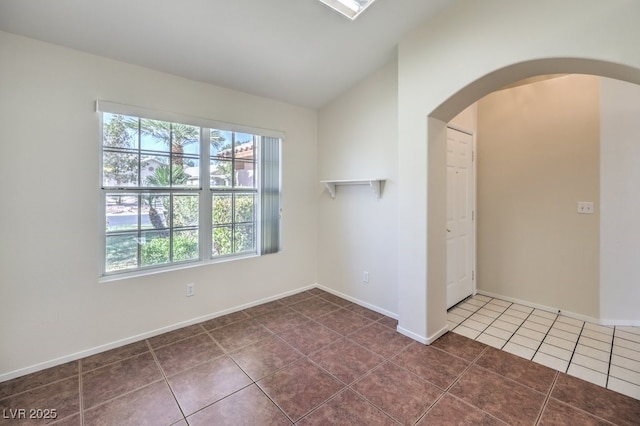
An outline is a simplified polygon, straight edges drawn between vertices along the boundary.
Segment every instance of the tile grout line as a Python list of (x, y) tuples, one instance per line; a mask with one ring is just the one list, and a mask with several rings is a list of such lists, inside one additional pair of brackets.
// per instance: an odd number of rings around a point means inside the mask
[[(177, 340), (157, 346), (156, 350), (157, 349), (161, 349), (167, 346), (182, 342), (189, 339), (194, 338), (202, 334), (207, 333), (208, 333), (208, 330), (203, 327), (205, 326), (202, 326), (202, 322), (198, 323), (192, 325), (196, 326), (200, 326), (200, 327), (203, 331), (200, 332), (192, 335), (188, 335), (187, 337), (178, 338)], [(162, 335), (161, 333), (160, 335), (154, 336), (143, 340), (148, 341), (156, 337), (158, 337)], [(181, 329), (177, 329), (173, 331), (178, 331)], [(163, 333), (165, 334), (170, 333), (172, 332), (166, 332), (168, 333)], [(149, 341), (149, 346), (152, 347), (150, 343)], [(189, 327), (191, 326), (186, 326)], [(118, 362), (120, 361), (115, 361)]]
[(125, 396), (129, 395), (146, 388), (161, 382), (165, 379), (161, 378), (149, 383), (117, 395), (107, 399), (103, 400), (88, 408), (89, 411), (101, 406), (105, 405), (118, 399)]
[[(15, 392), (17, 393), (12, 393), (0, 398), (0, 402), (1, 401), (21, 395), (31, 391), (62, 382), (66, 380), (72, 379), (75, 374), (73, 374), (48, 382), (32, 387), (27, 388), (21, 391)], [(11, 380), (16, 380), (20, 379), (26, 376), (22, 376), (12, 379), (8, 380), (4, 382), (0, 382), (0, 385), (13, 381)], [(59, 365), (49, 368), (56, 368), (61, 366)], [(70, 361), (73, 362), (77, 362), (81, 360)], [(32, 374), (36, 374), (39, 372), (34, 372)]]
[[(532, 308), (532, 311), (527, 314), (526, 319), (525, 317), (517, 328), (512, 334), (512, 335), (503, 346), (503, 348), (509, 343), (510, 343), (513, 338), (522, 327), (523, 329), (523, 324), (527, 321), (534, 311), (536, 309)], [(529, 360), (531, 361), (535, 355), (537, 351), (537, 349)], [(520, 346), (518, 343), (512, 342), (514, 344)], [(509, 307), (513, 306), (514, 304), (513, 302)], [(521, 357), (525, 359), (527, 358)]]
[(611, 369), (613, 353), (615, 339), (616, 337), (616, 328), (614, 325), (611, 340), (611, 345), (610, 349), (608, 366), (607, 371), (605, 383), (605, 388), (609, 389), (609, 382)]
[[(489, 328), (505, 314), (506, 310), (508, 310), (513, 304), (512, 302), (508, 302), (510, 303), (508, 307), (506, 307), (504, 311), (500, 312), (500, 313), (478, 336), (474, 339), (472, 339), (477, 341), (477, 340), (481, 335), (485, 333), (485, 331)], [(511, 335), (509, 339), (505, 339), (504, 338), (505, 342), (500, 348), (497, 349), (501, 350), (508, 343), (511, 338), (516, 333), (511, 331)], [(491, 301), (500, 299), (492, 298), (490, 300), (483, 305), (483, 307), (486, 307)], [(505, 330), (499, 327), (496, 327), (502, 330), (508, 332), (510, 331)], [(491, 335), (491, 336), (496, 337), (496, 336)]]
[[(290, 421), (293, 426), (296, 423), (285, 411), (281, 406), (266, 393), (258, 383), (260, 381), (268, 377), (276, 374), (280, 371), (306, 358), (310, 362), (312, 362), (309, 357), (296, 348), (291, 345), (282, 338), (280, 335), (272, 331), (272, 335), (288, 346), (294, 351), (300, 354), (300, 358), (294, 360), (272, 372), (258, 379), (254, 380), (231, 355), (225, 352), (225, 353), (236, 365), (252, 382), (252, 383), (215, 402), (200, 409), (200, 411), (229, 397), (253, 385), (255, 385), (260, 392), (280, 410), (283, 416)], [(254, 343), (254, 344), (267, 339), (267, 338), (261, 339)], [(249, 346), (234, 350), (237, 351), (241, 350)], [(305, 416), (309, 414), (308, 412)]]
[[(500, 315), (490, 324), (492, 325), (505, 314), (505, 312), (514, 304), (511, 302), (509, 302), (510, 304), (504, 311), (500, 313)], [(505, 343), (500, 346), (499, 350), (503, 350), (504, 346), (508, 343), (515, 334), (517, 330), (517, 328), (515, 332), (510, 332), (511, 333), (510, 337), (507, 339), (505, 339)], [(506, 330), (501, 329), (503, 328), (498, 327), (496, 328), (498, 328), (504, 331), (505, 331), (509, 332), (510, 331)], [(493, 300), (497, 300), (494, 298), (490, 299)]]
[(82, 360), (78, 360), (79, 384), (79, 408), (80, 422), (81, 426), (84, 426), (85, 423), (84, 418), (84, 412), (83, 389), (83, 379)]
[[(579, 378), (595, 384), (608, 390), (608, 385), (610, 374), (612, 355), (613, 357), (613, 344), (615, 332), (615, 325), (614, 327), (614, 335), (612, 335), (610, 348), (609, 355), (609, 360), (607, 364), (607, 372), (605, 373), (596, 369), (576, 363), (575, 365), (595, 373), (605, 375), (605, 385), (600, 385), (590, 380), (583, 379), (579, 376), (571, 374), (571, 376)], [(582, 337), (583, 330), (591, 331), (600, 334), (604, 334), (597, 331), (587, 329), (586, 326), (589, 322), (583, 322), (583, 326), (581, 330), (573, 352), (569, 366), (571, 365), (571, 362), (579, 344), (580, 337)], [(605, 351), (595, 347), (583, 344), (584, 347), (602, 352), (606, 352)], [(603, 362), (603, 361), (588, 355), (579, 354), (587, 358), (592, 359)], [(605, 343), (598, 339), (593, 338), (585, 335), (585, 337), (594, 340)]]
[[(594, 413), (588, 411), (569, 402), (554, 398), (553, 398), (556, 403), (569, 407), (589, 417), (592, 417), (602, 422), (612, 426), (618, 426), (611, 421), (604, 418)], [(557, 383), (557, 379), (559, 379), (559, 373), (558, 376), (554, 381), (554, 388)], [(550, 398), (552, 398), (551, 393), (552, 395), (553, 388), (550, 392)], [(601, 388), (603, 386), (595, 385)], [(569, 377), (575, 377), (570, 375), (569, 375)]]
[[(567, 373), (577, 349), (578, 343), (581, 336), (585, 328), (586, 322), (585, 323), (583, 320), (581, 329), (573, 349), (571, 352), (571, 356), (569, 360), (568, 362), (567, 360), (567, 366), (564, 372)], [(529, 319), (534, 312), (535, 312), (535, 308), (533, 308), (533, 309), (522, 322), (518, 327), (512, 334), (512, 335), (505, 343), (500, 349), (500, 350), (504, 350), (504, 346), (510, 342), (513, 337), (517, 332), (519, 330), (524, 327), (523, 326), (524, 322)], [(542, 340), (535, 351), (531, 359), (532, 360), (538, 352), (541, 346), (544, 342), (544, 338), (548, 336), (551, 329), (556, 323), (561, 315), (562, 314), (556, 314), (556, 317), (554, 321)], [(606, 379), (606, 383), (604, 387), (607, 388), (609, 376), (607, 372)], [(611, 366), (611, 364), (609, 361), (608, 369), (610, 370)], [(595, 371), (588, 367), (583, 367), (590, 370)], [(611, 350), (610, 357), (611, 359), (613, 347)], [(512, 303), (511, 303), (510, 307), (514, 304)], [(554, 368), (553, 367), (554, 370), (559, 371)], [(474, 339), (472, 340), (478, 340), (476, 339), (478, 338)], [(496, 320), (500, 318), (500, 317), (496, 319)], [(480, 337), (481, 333), (478, 337)], [(518, 343), (513, 343), (516, 344)], [(554, 355), (549, 355), (552, 356)]]
[[(108, 367), (115, 366), (113, 365), (144, 355), (145, 351), (136, 352), (122, 358), (117, 359), (87, 370), (86, 369), (86, 373), (88, 373)], [(123, 347), (140, 343), (144, 342), (146, 345), (147, 339), (141, 339), (126, 345), (112, 349), (117, 350)], [(109, 350), (101, 352), (88, 357), (82, 358), (81, 357), (80, 361), (109, 352), (111, 351)]]
[(555, 373), (553, 380), (542, 405), (540, 411), (534, 424), (534, 425), (538, 425), (539, 424), (541, 420), (548, 403), (550, 399), (560, 373), (560, 372), (556, 370)]
[[(589, 322), (583, 321), (583, 324), (574, 347), (565, 373), (569, 374), (568, 371), (570, 365), (577, 350), (578, 345), (580, 344), (579, 341), (583, 334), (582, 334), (584, 330), (591, 331), (595, 332), (599, 334), (603, 334), (596, 331), (587, 329), (586, 326)], [(603, 373), (590, 367), (584, 366), (580, 364), (574, 364), (586, 369), (597, 373), (604, 374), (607, 376), (605, 383), (609, 382), (608, 381), (609, 371), (611, 366), (611, 362), (613, 347), (613, 337), (611, 343), (611, 348), (609, 351), (609, 358), (607, 370), (607, 373)], [(582, 345), (591, 349), (596, 350), (602, 352), (606, 351), (584, 344)], [(587, 358), (592, 359), (598, 360), (598, 359), (588, 355), (578, 354)], [(585, 335), (586, 338), (591, 338), (589, 337)], [(581, 377), (571, 375), (574, 377)], [(606, 384), (604, 387), (606, 388)]]
[(579, 345), (580, 338), (585, 327), (586, 322), (583, 322), (581, 329), (575, 344), (570, 358), (568, 362), (567, 369), (567, 375), (568, 373), (568, 372), (572, 362), (577, 349), (578, 343)]
[[(447, 390), (445, 393), (468, 404), (469, 403), (448, 392), (460, 379), (474, 365), (490, 374), (498, 376), (507, 381), (515, 384), (524, 386), (533, 391), (541, 394), (543, 393), (529, 386), (523, 384), (514, 379), (482, 366), (477, 365), (477, 361), (487, 352), (490, 350), (491, 346), (488, 345), (470, 364)], [(542, 406), (538, 419), (539, 419), (548, 399), (550, 398), (551, 392), (555, 385), (555, 382), (560, 373), (556, 370), (550, 389), (545, 397), (545, 401)], [(490, 417), (497, 419), (501, 422), (507, 422), (486, 411), (480, 407), (470, 404), (471, 405)], [(537, 421), (533, 424), (537, 426)], [(496, 350), (502, 350), (494, 348)], [(534, 361), (528, 360), (530, 362)]]
[[(379, 355), (383, 360), (370, 369), (365, 373), (348, 384), (344, 382), (323, 366), (311, 359), (309, 355), (303, 355), (308, 359), (307, 360), (321, 369), (333, 378), (345, 386), (329, 398), (314, 408), (308, 413), (307, 413), (296, 422), (292, 422), (295, 424), (319, 409), (334, 399), (340, 394), (347, 391), (353, 392), (360, 398), (368, 403), (384, 415), (400, 425), (402, 423), (380, 407), (372, 401), (371, 401), (351, 387), (356, 383), (376, 370), (386, 363), (392, 363), (397, 366), (397, 364), (393, 363), (390, 357), (394, 357), (405, 351), (410, 345), (408, 345), (397, 353), (387, 357)], [(347, 337), (343, 335), (342, 337), (352, 343), (370, 352), (375, 354), (374, 352)], [(318, 351), (311, 353), (313, 354), (318, 353), (324, 349), (319, 349)], [(326, 346), (329, 347), (337, 342), (334, 342)], [(349, 334), (355, 334), (355, 331)], [(409, 373), (413, 374), (410, 370)], [(397, 367), (405, 369), (399, 366)]]
[(168, 381), (168, 379), (151, 345), (147, 339), (144, 340), (155, 362), (158, 369), (159, 369), (165, 383), (169, 389), (174, 400), (179, 410), (182, 415), (182, 419), (188, 424), (184, 411), (177, 398), (173, 389)]
[[(555, 318), (551, 325), (548, 329), (537, 348), (533, 356), (532, 360), (533, 360), (540, 350), (541, 346), (544, 344), (544, 340), (548, 337), (551, 330), (558, 320), (560, 316), (560, 313), (557, 313)], [(564, 372), (566, 373), (567, 369), (568, 371), (569, 364), (568, 362)], [(560, 358), (555, 357), (555, 356), (543, 353), (544, 354), (558, 359)], [(556, 371), (560, 371), (558, 370), (556, 369)]]
[[(255, 380), (241, 367), (231, 355), (227, 354), (231, 359), (245, 375), (247, 375), (252, 382), (253, 383), (241, 389), (242, 390), (251, 385), (255, 384), (262, 394), (270, 400), (290, 422), (294, 425), (297, 423), (287, 414), (281, 406), (266, 393), (257, 382), (265, 378), (273, 375), (295, 363), (305, 360), (316, 366), (324, 371), (336, 380), (345, 385), (344, 387), (309, 412), (304, 414), (298, 421), (309, 415), (333, 399), (339, 394), (348, 389), (350, 389), (350, 385), (344, 383), (323, 367), (311, 359), (310, 355), (314, 354), (322, 350), (322, 348), (307, 355), (283, 339), (279, 334), (265, 326), (272, 334), (275, 337), (291, 348), (293, 350), (301, 355), (301, 357), (285, 365), (257, 380)], [(301, 312), (291, 308), (291, 309), (307, 318), (308, 321), (314, 322), (335, 332), (335, 331), (325, 326), (316, 320)], [(341, 334), (336, 332), (341, 337), (325, 346), (330, 346), (343, 339), (347, 339), (347, 336)], [(333, 312), (330, 312), (326, 314), (327, 316)], [(224, 399), (232, 395), (227, 395)], [(241, 390), (237, 390), (234, 394)], [(338, 310), (343, 308), (341, 306)], [(355, 330), (354, 333), (358, 331), (359, 330)], [(265, 340), (267, 338), (259, 340)], [(236, 350), (243, 349), (240, 348)]]
[[(473, 299), (473, 296), (469, 296), (456, 304), (450, 308), (449, 309), (448, 311), (457, 308), (459, 304), (460, 305), (464, 303), (469, 300)], [(464, 321), (468, 319), (480, 309), (481, 309), (481, 307), (477, 307), (477, 309), (476, 309), (461, 322), (458, 325), (458, 326), (462, 324)], [(461, 308), (461, 309), (466, 310), (466, 309)], [(474, 307), (477, 305), (473, 305)]]
[[(444, 389), (442, 393), (431, 405), (419, 418), (416, 423), (416, 424), (420, 422), (435, 406), (435, 405), (447, 395), (467, 403), (456, 396), (449, 393), (452, 388), (459, 382), (466, 372), (468, 372), (476, 363), (480, 359), (484, 353), (488, 351), (490, 346), (486, 344), (486, 346), (463, 370), (452, 382), (451, 384)], [(479, 407), (475, 407), (482, 412), (491, 416), (492, 417), (496, 417), (488, 413)], [(457, 358), (458, 357), (450, 353), (439, 348), (435, 348)], [(428, 383), (432, 382), (427, 381)]]
[[(439, 387), (410, 370), (400, 365), (393, 361), (393, 358), (395, 358), (407, 350), (415, 342), (411, 342), (397, 352), (387, 356), (385, 356), (378, 354), (382, 359), (382, 361), (361, 376), (350, 383), (341, 391), (339, 393), (345, 390), (349, 390), (354, 393), (374, 407), (386, 416), (394, 421), (399, 425), (402, 425), (402, 421), (398, 420), (390, 413), (386, 411), (375, 403), (376, 402), (370, 400), (364, 395), (352, 388), (352, 386), (372, 373), (383, 365), (389, 363), (405, 371), (419, 380), (423, 381), (436, 388), (440, 389)], [(413, 424), (417, 424), (436, 403), (442, 396), (441, 394), (425, 412), (421, 414)], [(375, 354), (376, 353), (361, 345), (357, 342), (349, 338), (351, 342)], [(327, 371), (327, 372), (333, 376), (333, 374)], [(355, 334), (354, 331), (351, 335)]]
[[(493, 319), (489, 325), (479, 334), (475, 340), (477, 341), (477, 339), (481, 336), (500, 318), (504, 315), (504, 312), (509, 308), (507, 307), (499, 316)], [(504, 344), (500, 347), (500, 351), (504, 347), (515, 333), (514, 331), (509, 339), (506, 340)], [(492, 298), (484, 304), (481, 309), (487, 306), (490, 302), (494, 300), (496, 298)], [(510, 307), (514, 303), (511, 303)]]
[[(458, 326), (463, 325), (463, 323), (469, 319), (487, 305), (489, 304), (491, 300), (495, 300), (492, 297), (489, 301), (485, 301), (483, 305), (479, 307), (474, 311), (455, 327), (451, 330), (449, 331), (454, 331)], [(479, 333), (474, 340), (478, 340), (476, 339), (485, 332), (497, 319), (498, 318), (496, 318)], [(470, 296), (470, 297), (460, 302), (453, 307), (450, 309), (452, 309), (456, 306), (461, 303), (464, 303), (465, 300), (474, 298), (474, 296)]]

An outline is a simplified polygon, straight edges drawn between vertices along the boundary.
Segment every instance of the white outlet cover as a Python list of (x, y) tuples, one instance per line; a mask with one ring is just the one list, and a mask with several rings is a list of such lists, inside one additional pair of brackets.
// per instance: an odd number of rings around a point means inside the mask
[(578, 204), (577, 212), (580, 214), (593, 214), (594, 210), (594, 203), (592, 202), (580, 201)]
[(189, 283), (191, 284), (187, 284), (187, 288), (186, 291), (187, 297), (189, 297), (194, 296), (195, 292), (195, 284), (193, 283)]

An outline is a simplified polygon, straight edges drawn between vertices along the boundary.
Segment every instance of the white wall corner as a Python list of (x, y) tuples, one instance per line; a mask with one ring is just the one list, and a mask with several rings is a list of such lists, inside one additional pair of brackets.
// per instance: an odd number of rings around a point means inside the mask
[(317, 283), (316, 287), (327, 292), (344, 299), (354, 303), (358, 305), (369, 309), (386, 316), (397, 320), (399, 316), (395, 313), (389, 311), (385, 309), (345, 294), (325, 286), (318, 284)]
[(431, 343), (427, 337), (420, 335), (402, 327), (398, 326), (397, 327), (397, 332), (418, 342), (424, 344), (429, 344)]

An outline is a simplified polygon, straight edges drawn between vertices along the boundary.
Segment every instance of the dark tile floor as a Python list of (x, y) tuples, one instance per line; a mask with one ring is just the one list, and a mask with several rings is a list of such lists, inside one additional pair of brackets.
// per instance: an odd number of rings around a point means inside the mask
[[(577, 425), (640, 425), (640, 401), (450, 332), (430, 346), (421, 345), (395, 332), (395, 321), (316, 288), (273, 302), (198, 324), (0, 384), (0, 424), (115, 425), (344, 425), (450, 424)], [(31, 415), (52, 417), (55, 409), (55, 420), (28, 419)]]

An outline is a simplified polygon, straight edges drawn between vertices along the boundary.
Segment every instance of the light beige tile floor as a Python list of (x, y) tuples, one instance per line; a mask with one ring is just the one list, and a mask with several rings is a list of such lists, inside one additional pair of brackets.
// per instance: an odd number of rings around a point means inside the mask
[(448, 317), (449, 329), (453, 332), (568, 374), (632, 397), (640, 400), (640, 327), (609, 327), (582, 321), (562, 315), (482, 295), (476, 295), (461, 302), (449, 310)]

